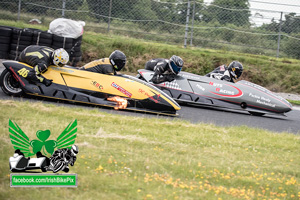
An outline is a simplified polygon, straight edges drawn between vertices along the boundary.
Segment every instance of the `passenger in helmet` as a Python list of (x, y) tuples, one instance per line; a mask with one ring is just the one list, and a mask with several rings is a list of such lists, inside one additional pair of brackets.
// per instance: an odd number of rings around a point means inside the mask
[(205, 75), (208, 77), (209, 77), (221, 80), (225, 80), (230, 82), (234, 82), (234, 80), (237, 80), (242, 74), (243, 70), (243, 66), (240, 62), (236, 61), (232, 61), (227, 67), (226, 65), (222, 65), (218, 67), (211, 72)]
[(52, 80), (48, 79), (47, 79), (41, 75), (41, 74), (45, 72), (50, 65), (55, 65), (59, 67), (61, 67), (69, 62), (69, 54), (62, 48), (54, 50), (54, 49), (45, 46), (31, 45), (24, 49), (21, 53), (19, 57), (19, 61), (27, 64), (33, 67), (33, 68), (28, 74), (26, 78), (31, 81), (36, 82), (40, 82), (46, 85), (46, 86), (50, 86), (52, 84)]
[(168, 81), (169, 82), (173, 81), (178, 73), (180, 72), (183, 66), (183, 61), (179, 56), (173, 55), (170, 59), (166, 59), (160, 58), (153, 59), (149, 61), (145, 64), (145, 69), (149, 70), (154, 71), (154, 74), (151, 80), (149, 80), (156, 84), (157, 84)]
[(98, 73), (112, 75), (116, 75), (116, 71), (119, 71), (123, 69), (126, 63), (126, 58), (125, 54), (121, 51), (117, 50), (113, 51), (109, 57), (110, 58), (103, 58), (96, 60), (90, 62), (79, 69), (84, 70), (85, 70)]

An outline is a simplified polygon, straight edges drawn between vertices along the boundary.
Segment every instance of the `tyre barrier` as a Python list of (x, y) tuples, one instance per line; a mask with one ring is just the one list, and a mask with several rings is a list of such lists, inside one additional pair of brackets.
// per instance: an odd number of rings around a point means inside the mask
[(11, 37), (12, 33), (12, 29), (8, 28), (9, 27), (0, 26), (0, 58), (8, 58), (8, 53), (10, 49)]
[(58, 36), (38, 29), (28, 28), (22, 29), (14, 27), (0, 26), (0, 59), (5, 59), (18, 60), (19, 55), (27, 46), (32, 45), (37, 45), (50, 47), (54, 49), (63, 48), (68, 52), (70, 56), (70, 60), (69, 65), (75, 66), (82, 58), (81, 46), (82, 40), (82, 36), (76, 39), (72, 38)]

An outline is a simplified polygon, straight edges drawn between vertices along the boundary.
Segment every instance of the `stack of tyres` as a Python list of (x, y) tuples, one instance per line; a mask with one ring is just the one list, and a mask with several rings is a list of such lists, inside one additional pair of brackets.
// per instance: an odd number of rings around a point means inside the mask
[(52, 45), (52, 43), (53, 35), (50, 33), (36, 29), (31, 31), (33, 31), (32, 45), (36, 45), (43, 46), (51, 47)]
[(31, 30), (27, 29), (25, 29), (13, 28), (12, 34), (12, 38), (10, 46), (9, 59), (14, 60), (18, 60), (18, 57), (23, 50), (32, 43), (33, 32)]
[(75, 39), (73, 38), (63, 37), (53, 34), (37, 29), (27, 28), (23, 29), (11, 27), (0, 26), (0, 59), (4, 59), (17, 60), (21, 52), (28, 46), (33, 45), (37, 45), (50, 47), (54, 49), (63, 48), (68, 52), (70, 56), (70, 60), (69, 65), (75, 66), (81, 60), (82, 56), (81, 48), (82, 36)]
[(12, 35), (12, 29), (8, 27), (0, 26), (0, 59), (7, 59), (10, 50), (10, 46)]

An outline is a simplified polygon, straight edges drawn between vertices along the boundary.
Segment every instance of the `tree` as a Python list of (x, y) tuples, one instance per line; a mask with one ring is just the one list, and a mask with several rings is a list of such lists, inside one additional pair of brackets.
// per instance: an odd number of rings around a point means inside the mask
[[(290, 13), (286, 15), (285, 16), (285, 20), (282, 21), (281, 27), (281, 31), (288, 34), (296, 33), (300, 33), (300, 16), (296, 16), (296, 13)], [(272, 20), (270, 24), (265, 24), (259, 29), (264, 29), (270, 31), (279, 32), (280, 22), (278, 22), (273, 19)]]
[(208, 6), (207, 10), (205, 10), (203, 15), (203, 19), (205, 22), (209, 22), (217, 20), (220, 24), (224, 25), (229, 24), (233, 24), (237, 26), (250, 26), (249, 18), (250, 16), (249, 4), (248, 0), (214, 0), (211, 5)]
[(299, 33), (300, 31), (300, 16), (296, 16), (296, 13), (291, 13), (287, 15), (285, 15), (285, 19), (287, 19), (283, 22), (282, 27), (282, 31), (289, 34), (292, 33)]

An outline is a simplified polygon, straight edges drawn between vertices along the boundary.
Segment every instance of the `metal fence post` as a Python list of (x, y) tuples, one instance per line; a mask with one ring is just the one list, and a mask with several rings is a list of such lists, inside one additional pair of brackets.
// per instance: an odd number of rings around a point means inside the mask
[(65, 8), (66, 0), (63, 0), (62, 7), (62, 16), (64, 19), (65, 15)]
[(279, 27), (278, 40), (277, 54), (276, 56), (278, 59), (279, 55), (280, 46), (281, 34), (282, 22), (282, 18), (283, 12), (281, 12), (280, 21)]
[(108, 21), (108, 25), (107, 32), (111, 31), (110, 30), (111, 16), (112, 4), (112, 0), (110, 0), (109, 13)]
[(18, 22), (20, 18), (21, 4), (21, 0), (19, 0), (18, 9)]
[(186, 23), (185, 34), (184, 43), (184, 47), (185, 49), (187, 45), (187, 41), (188, 27), (189, 20), (190, 8), (190, 0), (188, 2), (187, 12)]
[(192, 22), (191, 35), (190, 46), (192, 46), (193, 34), (194, 23), (195, 11), (195, 0), (194, 0), (193, 9)]

